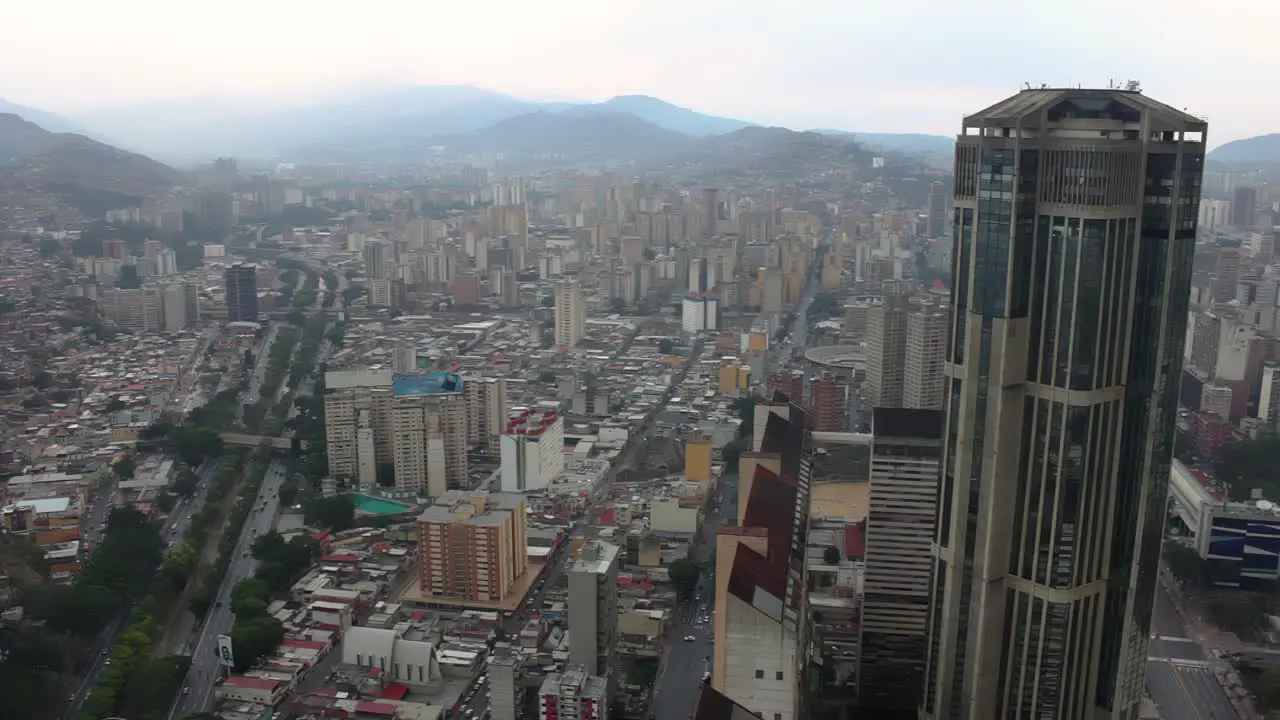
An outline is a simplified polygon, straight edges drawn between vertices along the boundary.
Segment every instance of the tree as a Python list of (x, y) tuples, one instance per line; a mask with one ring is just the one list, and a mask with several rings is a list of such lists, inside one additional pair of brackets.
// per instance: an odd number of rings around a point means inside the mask
[(547, 383), (554, 383), (556, 380), (556, 375), (554, 371), (550, 370), (544, 370), (539, 372), (538, 379), (540, 382)]
[(127, 404), (121, 400), (114, 398), (107, 402), (104, 408), (105, 412), (110, 413), (114, 413), (122, 410), (126, 408)]
[[(189, 424), (175, 428), (168, 433), (168, 443), (171, 450), (186, 464), (191, 467), (198, 467), (206, 458), (222, 454), (223, 443), (215, 428), (223, 428), (228, 426), (234, 417), (235, 409), (230, 409), (229, 413), (224, 417), (219, 413), (217, 425), (198, 426), (193, 423), (206, 418), (193, 412), (189, 417)], [(214, 420), (211, 416), (208, 420)]]
[(737, 473), (739, 464), (739, 460), (742, 453), (750, 450), (752, 443), (752, 438), (749, 434), (737, 438), (724, 446), (721, 451), (726, 473)]
[(159, 510), (163, 513), (168, 513), (172, 511), (176, 503), (173, 495), (167, 492), (160, 492), (156, 498), (156, 504)]
[(1180, 580), (1193, 583), (1200, 583), (1204, 576), (1207, 562), (1193, 549), (1173, 539), (1165, 542), (1163, 550), (1164, 557), (1171, 573)]
[(190, 542), (184, 541), (177, 544), (167, 552), (164, 566), (166, 570), (180, 575), (185, 578), (196, 568), (198, 561), (198, 554), (196, 549)]
[(1270, 439), (1248, 440), (1228, 444), (1221, 449), (1214, 473), (1217, 479), (1228, 484), (1231, 499), (1239, 501), (1250, 500), (1253, 489), (1261, 490), (1263, 494), (1274, 499), (1280, 499), (1280, 484), (1275, 473), (1275, 468), (1280, 465), (1280, 439)]
[(331, 498), (314, 498), (306, 503), (304, 510), (304, 519), (308, 524), (337, 531), (345, 530), (354, 526), (355, 506), (350, 495), (339, 495)]
[(842, 558), (842, 554), (838, 548), (834, 546), (829, 546), (824, 549), (823, 557), (824, 561), (827, 565), (835, 565), (839, 564)]
[(668, 566), (668, 575), (677, 592), (686, 594), (694, 591), (697, 587), (701, 574), (701, 569), (695, 561), (687, 558), (682, 558), (675, 561)]
[(745, 398), (736, 398), (732, 400), (731, 407), (737, 415), (740, 421), (738, 432), (739, 437), (748, 437), (752, 436), (754, 431), (755, 408), (761, 399), (757, 396)]
[(290, 479), (282, 483), (278, 492), (279, 501), (282, 506), (293, 506), (299, 489), (297, 481)]
[(191, 498), (198, 488), (200, 480), (199, 476), (188, 470), (183, 470), (178, 473), (171, 486), (173, 492), (185, 498)]
[(51, 374), (45, 371), (39, 371), (33, 375), (31, 384), (38, 390), (43, 390), (49, 387), (53, 383), (53, 378)]
[(247, 669), (259, 658), (276, 648), (284, 636), (284, 627), (279, 621), (268, 617), (259, 617), (241, 621), (238, 617), (231, 633), (231, 637), (234, 653), (234, 672), (240, 673)]
[(658, 345), (658, 351), (663, 354), (671, 354), (674, 350), (674, 343), (669, 339), (663, 338)]
[(136, 468), (136, 461), (131, 457), (125, 457), (115, 462), (112, 467), (114, 473), (123, 480), (133, 479)]
[(94, 585), (77, 584), (73, 585), (62, 585), (50, 587), (46, 592), (37, 595), (38, 600), (27, 604), (35, 614), (45, 620), (48, 628), (54, 632), (67, 633), (91, 638), (110, 622), (121, 606), (120, 596), (110, 588)]
[(232, 588), (231, 597), (231, 606), (234, 613), (241, 602), (248, 600), (256, 600), (266, 603), (269, 599), (269, 587), (264, 581), (254, 578), (249, 578), (239, 582)]

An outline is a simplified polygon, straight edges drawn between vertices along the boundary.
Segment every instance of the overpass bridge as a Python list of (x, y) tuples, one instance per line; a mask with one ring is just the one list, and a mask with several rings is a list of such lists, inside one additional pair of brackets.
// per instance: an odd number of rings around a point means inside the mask
[[(224, 432), (219, 434), (224, 444), (251, 447), (260, 447), (266, 445), (278, 450), (290, 450), (294, 447), (292, 438), (285, 437), (263, 436), (239, 433)], [(299, 441), (299, 447), (303, 450), (307, 450), (307, 441)]]

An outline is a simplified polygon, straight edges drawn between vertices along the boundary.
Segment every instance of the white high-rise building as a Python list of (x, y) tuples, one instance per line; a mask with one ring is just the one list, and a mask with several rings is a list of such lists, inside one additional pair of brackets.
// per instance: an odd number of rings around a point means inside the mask
[(544, 488), (564, 472), (564, 430), (563, 419), (555, 409), (524, 409), (509, 421), (501, 437), (501, 462), (500, 479), (502, 492), (530, 491)]
[(713, 259), (701, 258), (692, 258), (689, 265), (688, 292), (682, 303), (682, 331), (689, 333), (718, 330), (718, 296), (716, 292), (716, 264)]
[(555, 326), (554, 343), (556, 347), (567, 350), (576, 347), (585, 334), (585, 303), (581, 289), (576, 280), (566, 280), (555, 283)]

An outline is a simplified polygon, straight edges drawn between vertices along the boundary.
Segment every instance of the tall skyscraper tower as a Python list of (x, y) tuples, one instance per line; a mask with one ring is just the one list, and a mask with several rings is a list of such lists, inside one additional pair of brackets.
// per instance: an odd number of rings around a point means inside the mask
[(237, 263), (225, 268), (225, 291), (227, 310), (227, 318), (229, 322), (242, 321), (258, 322), (258, 303), (256, 278), (257, 268), (252, 265)]
[(1257, 189), (1250, 186), (1242, 186), (1235, 188), (1232, 195), (1231, 224), (1236, 227), (1241, 228), (1251, 227), (1255, 223), (1257, 206)]
[(1130, 90), (1037, 89), (1024, 91), (965, 119), (956, 150), (952, 315), (947, 372), (947, 416), (925, 689), (921, 717), (937, 720), (1135, 718), (1144, 692), (1148, 639), (1163, 531), (1205, 147), (1207, 122)]
[(939, 238), (945, 234), (945, 219), (946, 197), (944, 184), (940, 181), (931, 182), (928, 198), (927, 215), (927, 235), (931, 238)]
[(922, 697), (932, 565), (929, 555), (934, 536), (939, 472), (941, 465), (944, 417), (939, 409), (874, 408), (872, 426), (871, 471), (865, 549), (864, 593), (861, 628), (861, 661), (859, 702), (864, 710), (904, 714), (915, 708)]
[(576, 281), (566, 280), (557, 283), (555, 287), (555, 321), (554, 343), (559, 348), (570, 349), (576, 346), (585, 333), (585, 304), (580, 287)]

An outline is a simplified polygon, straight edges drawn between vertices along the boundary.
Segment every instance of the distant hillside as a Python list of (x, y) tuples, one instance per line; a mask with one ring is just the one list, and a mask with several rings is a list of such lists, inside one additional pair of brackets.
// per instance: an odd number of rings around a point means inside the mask
[(690, 137), (661, 127), (630, 115), (604, 112), (573, 114), (549, 112), (534, 112), (507, 119), (474, 133), (453, 139), (441, 138), (435, 141), (451, 153), (499, 152), (519, 156), (559, 156), (564, 158), (615, 162), (635, 160), (656, 154), (666, 154), (686, 146), (693, 141)]
[(852, 132), (828, 129), (818, 129), (810, 131), (826, 135), (851, 136), (861, 143), (869, 147), (878, 148), (888, 151), (923, 155), (952, 154), (954, 150), (954, 138), (949, 136), (912, 133), (874, 133)]
[(652, 97), (643, 95), (618, 96), (599, 104), (572, 106), (564, 111), (570, 113), (599, 110), (632, 115), (662, 128), (697, 137), (724, 134), (755, 125), (744, 121), (708, 115)]
[(797, 132), (782, 128), (749, 127), (728, 134), (704, 138), (681, 155), (682, 161), (718, 175), (730, 182), (766, 178), (770, 176), (801, 177), (820, 175), (828, 171), (838, 175), (851, 172), (858, 167), (869, 167), (873, 153), (851, 138), (828, 136), (813, 132)]
[(1227, 164), (1240, 165), (1270, 165), (1280, 163), (1280, 133), (1273, 133), (1229, 142), (1215, 149), (1208, 154), (1207, 158), (1211, 161)]
[(133, 204), (161, 189), (182, 183), (185, 179), (182, 173), (144, 156), (124, 151), (79, 135), (67, 133), (52, 133), (13, 114), (0, 114), (0, 193), (19, 193), (26, 198), (64, 205), (90, 217), (100, 215), (107, 209)]
[(0, 114), (14, 114), (51, 132), (58, 133), (69, 132), (82, 133), (85, 131), (78, 124), (60, 115), (51, 112), (17, 104), (0, 98)]

